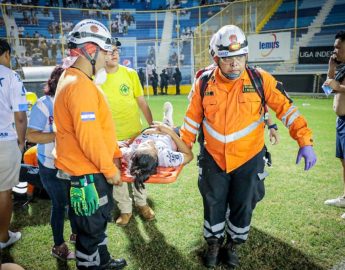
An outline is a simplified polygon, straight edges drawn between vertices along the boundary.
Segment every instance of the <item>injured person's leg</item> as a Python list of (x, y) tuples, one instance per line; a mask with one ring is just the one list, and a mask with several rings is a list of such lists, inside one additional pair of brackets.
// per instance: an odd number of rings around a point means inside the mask
[(165, 102), (163, 106), (163, 123), (171, 127), (174, 127), (173, 116), (173, 106), (171, 102)]

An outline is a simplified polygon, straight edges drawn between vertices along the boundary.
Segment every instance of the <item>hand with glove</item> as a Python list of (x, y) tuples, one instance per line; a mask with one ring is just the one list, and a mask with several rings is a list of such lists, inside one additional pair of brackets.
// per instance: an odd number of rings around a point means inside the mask
[(84, 216), (89, 216), (95, 213), (99, 206), (99, 199), (97, 191), (94, 183), (94, 179), (93, 175), (86, 175), (83, 177), (72, 177), (71, 182), (70, 195), (70, 199), (71, 205), (77, 215)]
[(302, 157), (305, 159), (305, 165), (304, 170), (308, 170), (312, 168), (315, 164), (317, 160), (317, 158), (314, 151), (312, 146), (308, 145), (308, 146), (301, 147), (299, 150), (296, 161), (296, 164), (300, 164), (299, 163)]

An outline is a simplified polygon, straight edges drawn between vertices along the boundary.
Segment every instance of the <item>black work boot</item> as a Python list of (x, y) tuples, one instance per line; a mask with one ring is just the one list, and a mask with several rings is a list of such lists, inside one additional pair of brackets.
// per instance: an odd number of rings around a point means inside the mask
[(107, 264), (101, 266), (101, 269), (104, 270), (119, 270), (124, 268), (127, 264), (126, 260), (122, 258), (118, 259), (115, 259), (111, 258), (108, 262)]
[(234, 268), (238, 266), (239, 266), (239, 260), (238, 256), (236, 252), (236, 245), (232, 240), (225, 245), (225, 250), (224, 255), (225, 253), (224, 260), (225, 264), (226, 264), (230, 267)]
[(222, 241), (220, 239), (212, 237), (213, 238), (208, 238), (207, 241), (208, 246), (204, 256), (204, 265), (209, 268), (215, 267), (219, 262), (219, 253)]

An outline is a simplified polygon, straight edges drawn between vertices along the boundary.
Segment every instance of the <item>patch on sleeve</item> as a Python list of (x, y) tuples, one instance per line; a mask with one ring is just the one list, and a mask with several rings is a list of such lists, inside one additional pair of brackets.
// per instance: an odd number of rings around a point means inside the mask
[(81, 112), (81, 120), (84, 121), (94, 121), (96, 119), (95, 114), (94, 112)]

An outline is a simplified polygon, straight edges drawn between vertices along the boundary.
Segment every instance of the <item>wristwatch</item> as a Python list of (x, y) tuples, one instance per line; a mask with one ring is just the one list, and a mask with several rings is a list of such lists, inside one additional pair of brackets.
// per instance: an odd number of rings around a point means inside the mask
[(269, 129), (274, 128), (272, 129), (278, 130), (277, 124), (271, 124), (273, 125), (269, 125), (268, 128)]

